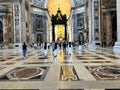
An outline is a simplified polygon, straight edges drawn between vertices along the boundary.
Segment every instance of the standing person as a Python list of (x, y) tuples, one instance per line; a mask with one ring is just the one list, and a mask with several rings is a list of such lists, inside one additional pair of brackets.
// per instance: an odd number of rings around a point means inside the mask
[(64, 42), (63, 45), (63, 51), (67, 52), (66, 51), (66, 42)]
[[(27, 48), (27, 46), (24, 41), (24, 45), (23, 43), (22, 47), (24, 59), (26, 58)], [(25, 63), (25, 62), (24, 61), (24, 63)]]
[(66, 52), (68, 55), (69, 50), (68, 52), (68, 47), (69, 43), (67, 41), (66, 43)]
[(38, 44), (34, 43), (34, 49), (37, 49), (37, 45)]
[(50, 43), (49, 41), (47, 45), (48, 49), (49, 51), (50, 49)]
[(79, 51), (83, 50), (82, 49), (82, 45), (80, 40), (79, 45)]
[(48, 50), (47, 47), (48, 49), (47, 43), (48, 42), (45, 42), (44, 47), (44, 56), (47, 57)]
[(68, 47), (68, 54), (71, 55), (72, 53), (72, 46), (71, 42), (69, 42)]
[(61, 42), (59, 42), (59, 48), (61, 51)]
[(53, 54), (55, 58), (56, 57), (58, 53), (57, 43), (55, 43), (54, 48)]

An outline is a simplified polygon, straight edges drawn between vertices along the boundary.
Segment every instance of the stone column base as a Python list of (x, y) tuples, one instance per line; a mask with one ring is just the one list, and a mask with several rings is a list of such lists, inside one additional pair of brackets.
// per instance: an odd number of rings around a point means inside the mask
[(95, 42), (91, 42), (93, 43), (88, 43), (88, 47), (91, 48), (95, 48), (96, 47)]
[(113, 45), (113, 52), (116, 53), (120, 53), (120, 42), (116, 42), (115, 45), (114, 47)]
[(14, 45), (15, 49), (16, 49), (22, 52), (22, 44), (20, 43), (15, 43)]

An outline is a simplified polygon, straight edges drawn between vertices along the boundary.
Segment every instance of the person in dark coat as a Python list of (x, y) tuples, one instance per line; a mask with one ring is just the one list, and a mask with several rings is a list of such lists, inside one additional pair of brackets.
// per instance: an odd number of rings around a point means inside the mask
[(68, 54), (71, 55), (72, 53), (72, 46), (71, 42), (69, 42), (68, 47)]
[(57, 43), (55, 43), (54, 48), (53, 54), (55, 58), (56, 57), (58, 53), (58, 50)]
[(66, 51), (66, 42), (64, 42), (63, 45), (63, 51)]
[(59, 45), (60, 51), (61, 49), (61, 43), (60, 41)]
[(47, 57), (48, 49), (47, 42), (45, 42), (44, 47), (44, 56)]
[(77, 50), (81, 51), (82, 49), (82, 45), (80, 41), (79, 44), (79, 49)]
[(24, 41), (24, 44), (22, 45), (23, 55), (25, 59), (26, 57), (27, 50), (27, 46)]

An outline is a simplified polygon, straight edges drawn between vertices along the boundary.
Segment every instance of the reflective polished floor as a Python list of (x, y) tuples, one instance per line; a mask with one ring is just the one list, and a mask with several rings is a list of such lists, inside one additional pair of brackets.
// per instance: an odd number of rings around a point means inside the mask
[(94, 48), (89, 49), (84, 47), (82, 51), (78, 51), (78, 47), (74, 47), (71, 55), (70, 55), (66, 52), (61, 51), (60, 49), (57, 57), (53, 57), (52, 50), (53, 49), (50, 49), (47, 57), (44, 57), (43, 53), (43, 49), (33, 50), (35, 49), (28, 49), (27, 56), (25, 60), (23, 57), (21, 51), (20, 51), (16, 49), (4, 50), (6, 49), (0, 49), (0, 90), (120, 90), (120, 54), (114, 53), (112, 52), (112, 48)]

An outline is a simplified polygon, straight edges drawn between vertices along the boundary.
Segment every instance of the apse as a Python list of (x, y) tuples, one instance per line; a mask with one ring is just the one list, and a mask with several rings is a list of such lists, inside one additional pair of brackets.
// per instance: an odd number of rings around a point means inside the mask
[(68, 19), (68, 17), (69, 17), (72, 5), (72, 0), (48, 0), (47, 5), (47, 6), (50, 16), (53, 14), (55, 15), (58, 9), (59, 7), (63, 15), (66, 14)]

